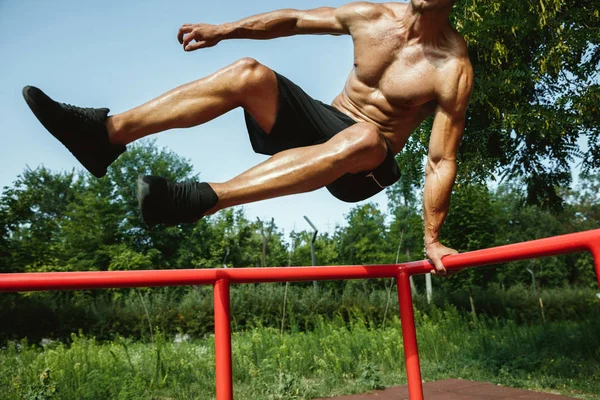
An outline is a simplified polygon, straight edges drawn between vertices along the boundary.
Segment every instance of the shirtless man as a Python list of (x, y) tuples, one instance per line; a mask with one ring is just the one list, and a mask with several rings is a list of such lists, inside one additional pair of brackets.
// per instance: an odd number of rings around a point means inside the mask
[(243, 107), (252, 146), (255, 151), (272, 157), (229, 181), (222, 183), (174, 183), (159, 177), (141, 177), (138, 182), (138, 194), (143, 220), (151, 226), (161, 223), (169, 225), (195, 221), (224, 208), (275, 197), (311, 191), (325, 187), (337, 198), (350, 203), (367, 199), (399, 180), (400, 172), (394, 156), (402, 150), (410, 135), (432, 112), (435, 116), (427, 161), (424, 196), (425, 242), (427, 255), (438, 273), (445, 274), (442, 258), (456, 252), (440, 243), (438, 236), (448, 210), (457, 168), (456, 155), (465, 124), (465, 115), (472, 86), (472, 69), (464, 41), (447, 20), (456, 0), (411, 0), (408, 4), (393, 2), (382, 4), (358, 2), (335, 8), (325, 7), (304, 11), (286, 9), (254, 16), (236, 22), (219, 25), (185, 24), (179, 30), (178, 39), (186, 52), (211, 47), (226, 39), (269, 39), (301, 34), (351, 35), (354, 43), (354, 66), (343, 90), (330, 106), (313, 99), (292, 82), (253, 59), (242, 59), (203, 79), (184, 85), (130, 111), (111, 116), (108, 109), (81, 108), (53, 101), (39, 89), (28, 86), (23, 91), (26, 101), (41, 123), (74, 154), (91, 173), (98, 177), (104, 176), (108, 166), (126, 150), (126, 145), (145, 136), (170, 129), (197, 126), (238, 107)]

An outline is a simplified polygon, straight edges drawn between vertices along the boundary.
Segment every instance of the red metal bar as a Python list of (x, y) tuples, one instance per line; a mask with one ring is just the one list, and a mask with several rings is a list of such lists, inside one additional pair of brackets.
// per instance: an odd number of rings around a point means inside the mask
[[(600, 246), (600, 229), (583, 232), (570, 234), (492, 248), (465, 253), (460, 254), (444, 258), (444, 264), (447, 269), (454, 270), (508, 262), (520, 260), (587, 251), (593, 252), (593, 249)], [(407, 273), (414, 275), (428, 273), (432, 269), (431, 265), (409, 263), (405, 265)]]
[(271, 282), (356, 279), (379, 278), (388, 278), (396, 276), (398, 269), (397, 265), (382, 265), (380, 266), (356, 266), (261, 268), (220, 269), (177, 270), (112, 271), (92, 272), (38, 273), (0, 274), (0, 291), (21, 291), (74, 290), (137, 287), (175, 286), (196, 285), (211, 285), (220, 279), (226, 279), (232, 284)]
[[(0, 274), (0, 291), (76, 290), (133, 287), (175, 286), (213, 284), (219, 279), (226, 279), (232, 284), (270, 282), (381, 278), (396, 277), (399, 268), (411, 275), (429, 273), (433, 267), (429, 261), (418, 261), (399, 265), (320, 267), (261, 268), (190, 270), (137, 271), (113, 271), (91, 272), (5, 274)], [(465, 253), (444, 258), (444, 262), (447, 268), (453, 270), (532, 258), (584, 251), (592, 251), (596, 259), (596, 266), (600, 275), (600, 251), (595, 249), (600, 248), (600, 229), (589, 231)]]
[(214, 311), (215, 333), (216, 392), (216, 396), (218, 400), (233, 400), (232, 369), (231, 337), (230, 318), (230, 286), (228, 281), (224, 279), (219, 279), (214, 286)]
[(400, 272), (397, 277), (398, 293), (398, 297), (399, 301), (405, 359), (410, 400), (423, 400), (423, 391), (421, 375), (415, 324), (412, 297), (410, 286), (410, 275), (404, 272)]

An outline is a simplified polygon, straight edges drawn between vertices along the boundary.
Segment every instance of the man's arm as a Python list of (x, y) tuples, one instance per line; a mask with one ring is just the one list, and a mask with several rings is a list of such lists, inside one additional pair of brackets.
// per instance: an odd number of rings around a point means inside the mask
[(328, 34), (337, 35), (350, 34), (352, 22), (357, 19), (365, 19), (377, 12), (380, 6), (365, 2), (355, 2), (337, 8), (325, 7), (308, 10), (284, 9), (257, 15), (235, 22), (218, 25), (202, 24), (186, 24), (181, 27), (178, 33), (178, 39), (186, 51), (190, 51), (215, 45), (222, 40), (229, 39), (256, 39), (263, 40), (302, 34)]
[(439, 240), (439, 234), (449, 209), (451, 193), (457, 173), (456, 156), (465, 125), (465, 116), (472, 88), (473, 76), (471, 65), (467, 60), (457, 60), (450, 63), (442, 72), (438, 92), (438, 102), (430, 141), (428, 158), (425, 170), (424, 207), (425, 235), (425, 245), (428, 258), (433, 262), (438, 273), (445, 274), (446, 270), (441, 260), (444, 256), (458, 253), (442, 245)]

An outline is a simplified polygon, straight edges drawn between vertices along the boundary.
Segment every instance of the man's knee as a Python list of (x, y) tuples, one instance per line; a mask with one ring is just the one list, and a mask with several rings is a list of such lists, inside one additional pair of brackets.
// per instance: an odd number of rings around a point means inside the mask
[(237, 70), (242, 73), (247, 71), (251, 71), (257, 68), (262, 65), (258, 61), (254, 59), (249, 57), (245, 57), (238, 60), (231, 65)]
[(239, 89), (243, 91), (248, 90), (252, 90), (263, 85), (271, 79), (274, 79), (273, 72), (267, 67), (252, 58), (243, 58), (233, 63), (233, 68), (236, 79), (235, 80), (240, 84)]

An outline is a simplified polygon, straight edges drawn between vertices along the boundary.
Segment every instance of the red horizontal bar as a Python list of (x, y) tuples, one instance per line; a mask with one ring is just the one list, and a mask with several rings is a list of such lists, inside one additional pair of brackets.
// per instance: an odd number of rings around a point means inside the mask
[[(425, 260), (395, 265), (307, 267), (249, 268), (227, 269), (166, 270), (79, 272), (18, 273), (0, 274), (0, 292), (98, 289), (136, 287), (176, 286), (213, 284), (220, 279), (225, 279), (232, 284), (248, 283), (326, 280), (339, 280), (396, 277), (401, 271), (410, 275), (429, 273), (433, 267), (429, 261)], [(444, 258), (444, 264), (450, 270), (458, 270), (466, 268), (539, 257), (584, 251), (592, 251), (595, 256), (600, 256), (600, 229), (470, 252)]]
[(257, 268), (223, 269), (171, 270), (115, 271), (89, 272), (37, 273), (0, 274), (0, 292), (7, 291), (73, 290), (137, 287), (204, 285), (214, 284), (218, 279), (225, 279), (231, 283), (244, 283), (321, 280), (337, 280), (371, 278), (396, 277), (399, 268), (396, 264), (382, 266), (349, 266), (315, 267)]
[[(528, 259), (572, 253), (588, 251), (600, 256), (600, 229), (569, 234), (508, 245), (465, 253), (447, 257), (442, 260), (447, 269), (454, 270)], [(427, 266), (416, 266), (410, 266), (409, 274), (414, 275), (426, 273), (430, 272), (431, 267)], [(597, 265), (600, 260), (596, 260)]]

